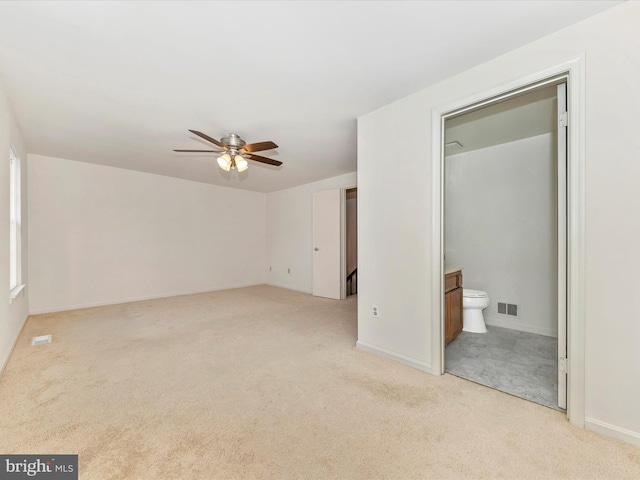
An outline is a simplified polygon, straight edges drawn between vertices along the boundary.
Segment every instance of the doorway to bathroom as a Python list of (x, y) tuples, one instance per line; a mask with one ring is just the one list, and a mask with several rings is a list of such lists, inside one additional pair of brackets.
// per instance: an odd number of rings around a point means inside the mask
[[(445, 372), (557, 409), (566, 409), (566, 377), (559, 367), (559, 358), (566, 357), (566, 104), (566, 77), (560, 76), (483, 106), (447, 116), (444, 122), (443, 203), (443, 258), (445, 271), (460, 271), (463, 288), (463, 331), (452, 340), (450, 335), (444, 353)], [(472, 325), (470, 312), (475, 307), (476, 317)], [(485, 293), (486, 299), (478, 300)]]

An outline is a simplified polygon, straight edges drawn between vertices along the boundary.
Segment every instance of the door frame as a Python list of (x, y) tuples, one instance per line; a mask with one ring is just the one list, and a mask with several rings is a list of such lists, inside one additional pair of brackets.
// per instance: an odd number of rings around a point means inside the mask
[(347, 275), (346, 267), (346, 238), (347, 234), (346, 221), (346, 190), (357, 189), (357, 184), (353, 184), (355, 185), (340, 187), (341, 203), (340, 207), (341, 211), (340, 213), (341, 217), (341, 283), (341, 300), (345, 300), (347, 298), (346, 289), (346, 273)]
[(567, 135), (568, 144), (567, 167), (567, 354), (568, 361), (567, 396), (567, 417), (572, 424), (584, 427), (585, 420), (585, 258), (585, 77), (584, 54), (570, 60), (547, 69), (493, 88), (475, 93), (467, 97), (432, 108), (431, 217), (431, 261), (432, 265), (431, 290), (431, 319), (430, 324), (432, 353), (431, 364), (431, 374), (442, 375), (444, 371), (444, 283), (443, 279), (444, 265), (443, 255), (444, 251), (444, 211), (444, 122), (447, 117), (478, 108), (540, 86), (546, 82), (551, 83), (565, 75), (568, 89), (567, 102), (570, 117)]
[(557, 304), (557, 368), (558, 386), (557, 401), (558, 407), (567, 410), (567, 368), (562, 368), (563, 362), (566, 366), (567, 350), (567, 207), (567, 129), (566, 122), (563, 118), (568, 118), (567, 99), (568, 85), (566, 81), (556, 86), (556, 109), (557, 113), (556, 124), (557, 173), (556, 182), (557, 199), (556, 203), (557, 221)]

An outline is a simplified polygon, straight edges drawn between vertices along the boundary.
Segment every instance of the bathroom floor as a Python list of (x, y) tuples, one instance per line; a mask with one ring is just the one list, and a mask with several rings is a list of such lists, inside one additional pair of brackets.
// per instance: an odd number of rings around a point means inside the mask
[(552, 408), (559, 409), (557, 405), (557, 338), (550, 337), (493, 326), (487, 326), (487, 333), (482, 334), (463, 332), (445, 348), (445, 371), (449, 373)]

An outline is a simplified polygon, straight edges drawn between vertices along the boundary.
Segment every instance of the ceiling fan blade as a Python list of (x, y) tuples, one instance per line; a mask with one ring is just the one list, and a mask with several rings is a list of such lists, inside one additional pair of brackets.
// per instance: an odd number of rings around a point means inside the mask
[(282, 165), (282, 162), (258, 155), (252, 154), (245, 154), (245, 157), (251, 160), (257, 161), (259, 162), (268, 164), (278, 166)]
[(189, 129), (190, 132), (214, 144), (219, 147), (224, 148), (222, 149), (228, 150), (228, 147), (227, 147), (217, 140), (201, 132)]
[(174, 152), (198, 152), (217, 153), (223, 153), (224, 151), (203, 150), (191, 150), (175, 149)]
[(242, 147), (246, 152), (250, 153), (260, 151), (268, 150), (278, 148), (278, 145), (271, 141), (262, 142), (245, 145)]

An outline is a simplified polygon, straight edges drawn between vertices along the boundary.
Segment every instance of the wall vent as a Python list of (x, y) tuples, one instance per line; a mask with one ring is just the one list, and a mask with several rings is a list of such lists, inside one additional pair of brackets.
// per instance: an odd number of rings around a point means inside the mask
[(517, 317), (518, 315), (518, 305), (514, 304), (510, 304), (501, 302), (498, 302), (498, 306), (497, 308), (498, 314), (512, 316)]
[(52, 335), (48, 334), (50, 335), (46, 335), (33, 337), (31, 345), (34, 346), (50, 343), (51, 343), (52, 339)]

